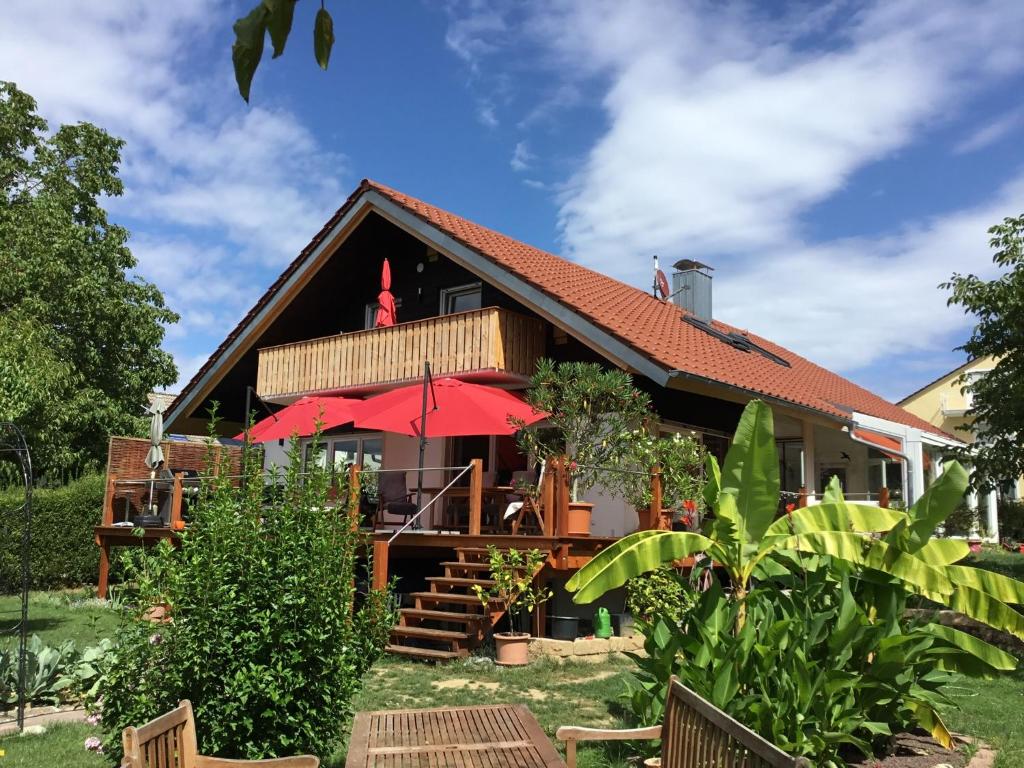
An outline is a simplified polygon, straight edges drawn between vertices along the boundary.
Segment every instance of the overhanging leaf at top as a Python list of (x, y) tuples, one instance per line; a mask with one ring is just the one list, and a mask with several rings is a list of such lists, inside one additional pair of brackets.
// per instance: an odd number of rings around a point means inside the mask
[(757, 544), (773, 520), (778, 507), (780, 486), (778, 462), (771, 409), (762, 400), (752, 400), (745, 407), (736, 429), (731, 447), (726, 456), (721, 478), (721, 493), (732, 495), (736, 501), (737, 517), (735, 521), (739, 537), (746, 543)]

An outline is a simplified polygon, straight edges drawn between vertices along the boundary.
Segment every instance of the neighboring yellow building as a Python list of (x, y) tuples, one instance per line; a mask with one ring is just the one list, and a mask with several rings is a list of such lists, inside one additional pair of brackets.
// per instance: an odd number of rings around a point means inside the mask
[[(970, 429), (970, 420), (965, 413), (972, 407), (970, 385), (971, 381), (984, 375), (996, 366), (997, 359), (990, 356), (971, 360), (935, 380), (901, 400), (898, 404), (906, 410), (966, 442), (974, 442), (975, 436)], [(986, 497), (983, 511), (986, 527), (991, 537), (998, 540), (997, 493), (993, 492)], [(1005, 497), (1019, 500), (1024, 492), (1024, 479), (1019, 479), (1015, 482), (1009, 483), (1001, 490)], [(976, 508), (979, 500), (972, 493), (972, 503)]]

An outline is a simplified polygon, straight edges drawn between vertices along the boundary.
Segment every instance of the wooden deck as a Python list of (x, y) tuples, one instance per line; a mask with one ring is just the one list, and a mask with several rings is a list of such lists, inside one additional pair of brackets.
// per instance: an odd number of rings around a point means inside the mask
[(530, 711), (524, 705), (495, 705), (491, 706), (364, 712), (356, 714), (345, 768), (419, 768), (562, 768), (565, 764)]

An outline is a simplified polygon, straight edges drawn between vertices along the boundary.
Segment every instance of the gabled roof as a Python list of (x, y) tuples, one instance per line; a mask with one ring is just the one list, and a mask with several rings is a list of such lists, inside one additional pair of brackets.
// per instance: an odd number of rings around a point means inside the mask
[(177, 407), (265, 306), (349, 210), (368, 192), (374, 192), (531, 286), (614, 337), (669, 375), (681, 375), (744, 390), (846, 421), (856, 411), (935, 433), (942, 434), (931, 424), (859, 386), (763, 338), (715, 321), (714, 327), (722, 331), (744, 333), (753, 342), (789, 363), (787, 368), (758, 353), (743, 351), (682, 320), (685, 312), (674, 303), (662, 301), (641, 290), (563, 258), (528, 245), (376, 182), (365, 179), (342, 206), (250, 311), (184, 389), (172, 408)]

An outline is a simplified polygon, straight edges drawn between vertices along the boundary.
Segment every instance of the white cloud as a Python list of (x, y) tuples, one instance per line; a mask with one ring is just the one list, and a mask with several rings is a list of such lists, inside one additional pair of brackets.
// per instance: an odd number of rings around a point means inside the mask
[(1011, 134), (1014, 130), (1024, 126), (1024, 109), (1018, 108), (1003, 114), (993, 121), (983, 125), (957, 144), (954, 148), (955, 154), (966, 154), (980, 150), (997, 142)]
[(532, 164), (536, 157), (530, 150), (526, 141), (520, 141), (515, 145), (512, 157), (510, 161), (510, 165), (513, 170), (517, 172), (522, 172), (530, 169)]
[[(130, 222), (139, 273), (159, 286), (183, 321), (168, 331), (167, 343), (180, 365), (180, 388), (281, 267), (299, 251), (343, 197), (344, 157), (324, 150), (304, 125), (289, 111), (265, 106), (247, 107), (238, 96), (224, 53), (225, 31), (230, 29), (232, 10), (210, 0), (187, 0), (157, 4), (118, 0), (95, 3), (15, 1), (4, 4), (0, 43), (0, 72), (38, 99), (40, 110), (53, 124), (87, 119), (126, 140), (122, 170), (126, 195), (108, 202), (114, 220)], [(204, 55), (208, 43), (217, 56), (215, 61)]]
[(481, 124), (490, 129), (496, 128), (499, 124), (499, 121), (494, 104), (486, 100), (478, 102), (477, 111), (477, 118)]
[[(510, 70), (532, 65), (553, 74), (568, 89), (598, 89), (607, 126), (560, 190), (560, 223), (563, 250), (578, 260), (636, 285), (646, 281), (650, 255), (702, 258), (716, 266), (716, 313), (841, 370), (853, 370), (910, 351), (937, 349), (941, 336), (965, 324), (935, 285), (956, 269), (984, 270), (989, 262), (985, 228), (1022, 204), (1020, 180), (977, 207), (912, 224), (885, 237), (813, 243), (805, 235), (804, 216), (816, 205), (840, 193), (855, 172), (894, 155), (964, 109), (971, 98), (1024, 68), (1024, 51), (1007, 29), (1024, 28), (1024, 4), (1011, 0), (986, 0), (968, 5), (917, 0), (827, 4), (808, 14), (804, 4), (778, 18), (755, 3), (680, 3), (673, 0), (537, 0), (518, 28), (543, 50), (525, 63), (509, 48)], [(480, 56), (502, 64), (495, 52), (510, 32), (490, 39), (482, 26)]]

